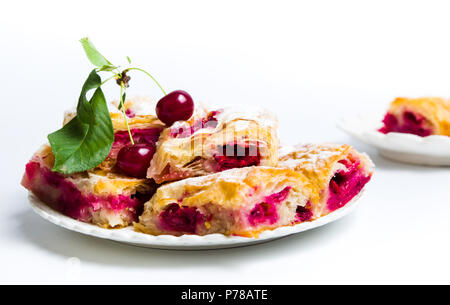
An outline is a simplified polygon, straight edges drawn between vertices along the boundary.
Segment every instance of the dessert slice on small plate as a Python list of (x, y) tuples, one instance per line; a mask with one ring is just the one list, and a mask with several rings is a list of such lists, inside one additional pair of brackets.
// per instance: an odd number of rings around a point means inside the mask
[(381, 155), (397, 161), (421, 165), (444, 166), (450, 166), (450, 102), (444, 99), (436, 98), (421, 98), (415, 99), (397, 98), (391, 105), (383, 120), (383, 114), (363, 114), (350, 118), (340, 120), (337, 125), (341, 129), (355, 138), (378, 149)]

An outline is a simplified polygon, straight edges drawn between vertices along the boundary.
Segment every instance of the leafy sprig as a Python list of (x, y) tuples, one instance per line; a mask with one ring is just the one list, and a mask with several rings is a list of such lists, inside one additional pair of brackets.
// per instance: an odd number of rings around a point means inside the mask
[[(88, 59), (96, 68), (91, 71), (82, 88), (77, 107), (77, 115), (68, 123), (60, 129), (48, 135), (49, 141), (55, 156), (55, 163), (52, 170), (66, 174), (85, 171), (95, 167), (105, 160), (111, 149), (114, 139), (114, 130), (104, 94), (101, 88), (108, 81), (115, 79), (120, 88), (119, 104), (118, 108), (122, 112), (132, 145), (134, 145), (134, 141), (132, 135), (128, 122), (128, 118), (126, 114), (124, 105), (126, 98), (126, 90), (129, 86), (130, 77), (127, 73), (133, 70), (142, 72), (149, 76), (158, 86), (166, 96), (166, 93), (154, 77), (144, 70), (136, 67), (129, 67), (121, 71), (119, 66), (114, 65), (109, 61), (99, 52), (88, 38), (82, 38), (80, 41)], [(102, 82), (99, 72), (111, 73), (111, 75)], [(86, 96), (88, 92), (95, 89), (96, 90), (89, 101)], [(131, 59), (127, 56), (127, 62), (131, 65)]]
[[(95, 70), (92, 70), (83, 86), (78, 103), (76, 117), (59, 130), (48, 135), (49, 141), (55, 156), (55, 162), (52, 170), (66, 174), (84, 171), (93, 168), (102, 162), (110, 152), (114, 138), (114, 131), (109, 112), (104, 95), (100, 87), (101, 83), (101, 79)], [(89, 91), (95, 89), (94, 93), (90, 100), (87, 100), (86, 95)]]

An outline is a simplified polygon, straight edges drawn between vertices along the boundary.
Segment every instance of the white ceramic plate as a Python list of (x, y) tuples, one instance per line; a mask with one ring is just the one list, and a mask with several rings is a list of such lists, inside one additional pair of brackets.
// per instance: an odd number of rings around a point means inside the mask
[(412, 134), (394, 133), (384, 134), (376, 130), (382, 127), (382, 117), (371, 114), (367, 114), (341, 120), (337, 124), (339, 128), (357, 139), (378, 149), (381, 155), (397, 161), (421, 165), (444, 166), (450, 166), (450, 137), (436, 135), (425, 137), (420, 137)]
[(205, 236), (189, 235), (185, 235), (178, 237), (167, 235), (162, 235), (156, 236), (135, 232), (132, 227), (111, 230), (102, 228), (94, 225), (81, 222), (66, 216), (50, 208), (31, 193), (28, 196), (32, 209), (39, 215), (50, 222), (69, 230), (96, 237), (136, 246), (161, 249), (188, 250), (216, 249), (237, 247), (251, 245), (265, 242), (313, 229), (334, 221), (350, 213), (357, 206), (364, 191), (363, 191), (344, 207), (335, 211), (328, 215), (311, 222), (306, 222), (292, 226), (282, 227), (261, 233), (258, 238), (250, 238), (234, 236), (227, 236), (220, 234), (210, 234)]

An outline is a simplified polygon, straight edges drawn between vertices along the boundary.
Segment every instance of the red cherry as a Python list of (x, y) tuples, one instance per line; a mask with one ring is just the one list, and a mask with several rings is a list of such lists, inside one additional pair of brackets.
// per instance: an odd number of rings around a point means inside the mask
[(186, 92), (182, 90), (177, 90), (168, 94), (159, 100), (156, 107), (156, 113), (159, 119), (164, 123), (169, 126), (173, 124), (174, 122), (182, 120), (188, 120), (192, 116), (194, 109), (194, 105), (192, 97)]
[(130, 146), (126, 146), (121, 149), (120, 150), (117, 157), (117, 167), (125, 174), (137, 178), (145, 178), (146, 176), (147, 170), (150, 165), (150, 162), (156, 150), (154, 146), (147, 144), (137, 144)]

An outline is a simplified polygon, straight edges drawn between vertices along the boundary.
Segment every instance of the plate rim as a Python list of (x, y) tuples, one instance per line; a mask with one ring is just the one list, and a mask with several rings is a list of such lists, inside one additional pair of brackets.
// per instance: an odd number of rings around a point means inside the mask
[(202, 236), (185, 234), (181, 236), (165, 235), (151, 235), (134, 231), (132, 226), (119, 229), (106, 229), (90, 223), (85, 223), (69, 217), (53, 209), (46, 204), (29, 191), (28, 194), (28, 201), (33, 211), (38, 215), (50, 223), (74, 232), (89, 236), (113, 241), (125, 244), (148, 248), (176, 250), (189, 250), (220, 249), (245, 246), (266, 242), (317, 228), (342, 218), (354, 211), (361, 201), (367, 187), (366, 185), (359, 194), (343, 207), (329, 214), (310, 222), (306, 222), (290, 226), (279, 227), (272, 230), (267, 230), (261, 233), (258, 238), (251, 237), (231, 236), (226, 236), (222, 234), (210, 234)]

